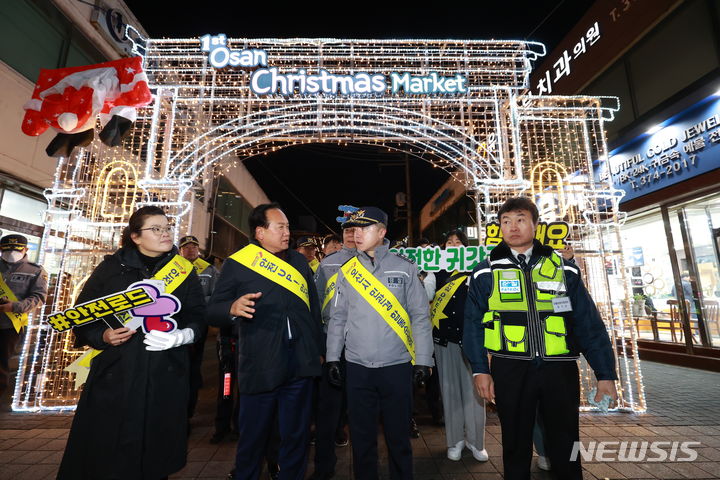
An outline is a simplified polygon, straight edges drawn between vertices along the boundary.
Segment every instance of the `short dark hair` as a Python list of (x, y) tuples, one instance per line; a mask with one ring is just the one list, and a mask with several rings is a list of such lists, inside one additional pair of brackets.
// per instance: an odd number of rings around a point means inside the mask
[(323, 240), (323, 246), (326, 246), (333, 241), (338, 243), (342, 243), (342, 240), (338, 235), (332, 234), (326, 236)]
[(421, 237), (421, 238), (417, 240), (416, 245), (418, 247), (422, 245), (426, 244), (430, 245), (431, 244), (430, 240), (424, 237)]
[(449, 231), (444, 235), (443, 246), (448, 240), (452, 236), (456, 236), (464, 246), (468, 246), (468, 239), (466, 234), (460, 229), (456, 229)]
[(523, 196), (513, 197), (508, 199), (503, 203), (498, 211), (497, 218), (499, 223), (503, 214), (517, 210), (522, 210), (529, 211), (532, 217), (533, 223), (538, 223), (539, 217), (539, 213), (537, 207), (528, 197)]
[(150, 216), (161, 215), (167, 217), (166, 212), (161, 208), (157, 206), (144, 206), (135, 211), (130, 217), (129, 220), (128, 225), (123, 229), (120, 242), (120, 247), (127, 247), (136, 248), (136, 244), (132, 239), (131, 234), (135, 233), (140, 234), (146, 218)]
[(282, 209), (278, 202), (271, 202), (273, 203), (261, 204), (255, 207), (251, 212), (249, 216), (248, 221), (252, 238), (255, 238), (255, 232), (257, 227), (267, 228), (269, 225), (267, 218), (267, 211), (273, 209), (283, 210)]

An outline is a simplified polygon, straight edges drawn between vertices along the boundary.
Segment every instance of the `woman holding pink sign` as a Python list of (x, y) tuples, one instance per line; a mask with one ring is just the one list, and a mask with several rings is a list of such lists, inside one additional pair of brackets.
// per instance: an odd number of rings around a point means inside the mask
[(178, 255), (172, 241), (173, 227), (160, 207), (147, 206), (134, 212), (122, 234), (121, 248), (112, 255), (106, 256), (89, 277), (76, 300), (78, 304), (134, 288), (142, 288), (152, 301), (125, 314), (107, 315), (107, 319), (75, 327), (76, 345), (88, 345), (92, 350), (86, 354), (91, 360), (89, 373), (77, 407), (65, 452), (57, 478), (77, 480), (127, 479), (160, 480), (183, 468), (186, 462), (187, 444), (187, 407), (189, 391), (188, 369), (189, 365), (188, 348), (182, 347), (199, 338), (204, 326), (204, 298), (200, 282), (190, 263)]

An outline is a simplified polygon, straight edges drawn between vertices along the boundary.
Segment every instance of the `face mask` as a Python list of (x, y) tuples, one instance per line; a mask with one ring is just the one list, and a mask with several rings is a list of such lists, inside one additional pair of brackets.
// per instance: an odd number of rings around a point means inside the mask
[(3, 251), (1, 255), (3, 260), (4, 260), (9, 263), (15, 263), (19, 261), (23, 258), (25, 254), (24, 253), (19, 251), (12, 250), (10, 251)]

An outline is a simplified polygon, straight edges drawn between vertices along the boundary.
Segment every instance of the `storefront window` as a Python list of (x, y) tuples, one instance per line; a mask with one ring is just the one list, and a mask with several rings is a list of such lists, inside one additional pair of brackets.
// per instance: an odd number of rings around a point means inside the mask
[(667, 322), (660, 322), (668, 315), (669, 309), (667, 302), (670, 297), (670, 290), (674, 283), (663, 220), (659, 209), (651, 213), (628, 221), (622, 229), (623, 245), (633, 296), (631, 302), (633, 313), (640, 338), (650, 340), (672, 342), (679, 342), (679, 336)]
[[(629, 220), (623, 228), (622, 232), (626, 263), (632, 286), (633, 315), (640, 339), (708, 347), (720, 347), (720, 207), (720, 195), (715, 195), (671, 207), (667, 212), (673, 247), (672, 258), (669, 252), (669, 244), (662, 215), (659, 209)], [(673, 273), (673, 261), (677, 264), (678, 280)], [(678, 292), (678, 283), (683, 293)], [(681, 297), (686, 302), (683, 308)]]
[(697, 345), (720, 346), (720, 318), (718, 318), (718, 306), (720, 299), (720, 280), (717, 237), (720, 226), (720, 195), (715, 195), (670, 209), (670, 218), (674, 228), (683, 223), (687, 226), (684, 240), (688, 243), (677, 246), (678, 261), (681, 271), (683, 290), (687, 291), (686, 298), (690, 303), (690, 323), (693, 337), (692, 342)]
[(34, 225), (42, 226), (43, 222), (44, 214), (47, 208), (47, 203), (9, 190), (2, 191), (2, 201), (0, 204), (0, 215)]

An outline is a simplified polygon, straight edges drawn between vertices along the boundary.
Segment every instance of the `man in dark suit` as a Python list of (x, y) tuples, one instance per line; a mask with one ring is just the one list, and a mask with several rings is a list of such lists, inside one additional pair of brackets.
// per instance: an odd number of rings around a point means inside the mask
[(310, 268), (302, 255), (288, 248), (290, 232), (288, 219), (276, 203), (257, 206), (250, 214), (249, 225), (255, 237), (251, 243), (227, 259), (208, 307), (208, 319), (211, 324), (219, 326), (236, 325), (238, 333), (237, 351), (238, 359), (238, 386), (240, 397), (238, 425), (240, 437), (237, 450), (235, 479), (255, 480), (259, 477), (261, 462), (276, 413), (278, 418), (281, 441), (279, 456), (280, 480), (303, 480), (306, 467), (313, 378), (320, 375), (323, 349), (319, 303)]

